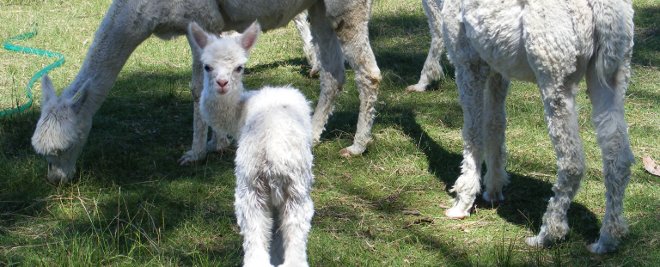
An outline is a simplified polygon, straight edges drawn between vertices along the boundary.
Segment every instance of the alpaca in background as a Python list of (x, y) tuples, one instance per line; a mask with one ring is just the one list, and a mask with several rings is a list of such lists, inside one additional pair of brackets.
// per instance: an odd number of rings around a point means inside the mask
[(575, 98), (580, 80), (586, 75), (587, 90), (593, 109), (592, 118), (601, 150), (606, 194), (606, 208), (599, 239), (587, 248), (594, 253), (604, 253), (615, 250), (628, 228), (623, 215), (623, 197), (631, 174), (630, 167), (634, 161), (624, 117), (624, 96), (630, 77), (630, 64), (633, 42), (633, 9), (630, 1), (596, 0), (562, 0), (540, 1), (496, 0), (445, 0), (442, 9), (444, 39), (449, 58), (455, 67), (456, 81), (464, 116), (462, 134), (464, 144), (462, 170), (452, 189), (456, 194), (454, 206), (446, 211), (446, 215), (453, 218), (462, 218), (468, 216), (476, 196), (481, 189), (482, 163), (485, 159), (487, 171), (484, 177), (485, 191), (482, 197), (487, 201), (503, 200), (502, 187), (507, 184), (505, 141), (505, 100), (511, 79), (535, 82), (540, 89), (550, 136), (555, 150), (558, 168), (556, 184), (552, 188), (554, 195), (549, 201), (539, 234), (526, 240), (531, 246), (547, 246), (563, 238), (568, 232), (567, 210), (578, 189), (585, 170), (585, 158), (579, 132)]
[[(321, 93), (312, 118), (312, 135), (315, 142), (319, 142), (329, 117), (333, 110), (335, 100), (346, 81), (344, 60), (348, 61), (355, 73), (355, 81), (359, 91), (360, 107), (353, 144), (341, 150), (340, 154), (346, 157), (363, 153), (371, 139), (371, 130), (374, 120), (378, 89), (382, 77), (370, 44), (368, 30), (372, 0), (276, 0), (268, 1), (254, 0), (232, 1), (225, 0), (211, 1), (188, 0), (174, 1), (142, 0), (117, 0), (112, 3), (96, 33), (81, 69), (74, 80), (51, 105), (42, 106), (42, 115), (33, 135), (33, 146), (38, 153), (44, 155), (48, 163), (47, 179), (53, 183), (66, 183), (72, 179), (76, 163), (91, 129), (92, 119), (109, 93), (119, 73), (129, 57), (142, 42), (152, 35), (166, 39), (185, 34), (189, 23), (194, 21), (216, 34), (225, 31), (246, 29), (253, 21), (258, 20), (266, 31), (285, 26), (289, 21), (304, 10), (308, 10), (311, 32), (319, 53)], [(208, 125), (202, 120), (199, 110), (199, 104), (202, 88), (202, 66), (196, 49), (191, 49), (193, 55), (191, 88), (193, 101), (193, 137), (191, 148), (180, 157), (179, 162), (182, 166), (204, 159), (209, 150), (219, 150), (230, 144), (225, 133), (218, 133), (208, 142)], [(57, 120), (68, 114), (66, 122)]]
[(442, 0), (422, 0), (422, 4), (427, 18), (431, 35), (431, 45), (421, 72), (419, 81), (413, 85), (409, 85), (406, 89), (407, 92), (422, 92), (426, 90), (429, 85), (433, 82), (444, 78), (444, 73), (441, 64), (440, 65), (441, 56), (444, 50), (444, 44), (442, 38), (442, 18), (441, 16)]
[[(236, 187), (235, 196), (235, 213), (243, 236), (244, 266), (269, 266), (273, 264), (283, 266), (307, 266), (306, 244), (313, 214), (313, 204), (310, 193), (313, 180), (312, 165), (313, 157), (311, 152), (312, 142), (311, 110), (308, 102), (299, 91), (291, 87), (266, 87), (257, 91), (244, 91), (242, 77), (249, 51), (254, 44), (260, 31), (259, 24), (255, 23), (242, 34), (224, 37), (218, 37), (207, 33), (194, 23), (189, 26), (189, 36), (200, 55), (204, 73), (203, 86), (200, 102), (201, 118), (217, 132), (225, 132), (238, 141), (235, 162)], [(281, 242), (273, 242), (273, 236), (281, 236)]]

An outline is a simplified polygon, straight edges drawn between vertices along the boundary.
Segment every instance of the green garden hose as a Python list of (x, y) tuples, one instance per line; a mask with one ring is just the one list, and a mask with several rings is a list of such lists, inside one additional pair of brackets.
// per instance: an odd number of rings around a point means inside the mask
[(27, 102), (16, 107), (4, 109), (0, 110), (0, 117), (7, 116), (16, 113), (22, 112), (30, 108), (33, 102), (32, 88), (35, 82), (44, 75), (53, 69), (61, 66), (65, 60), (64, 56), (60, 53), (50, 51), (36, 48), (16, 45), (11, 42), (26, 40), (32, 38), (37, 35), (36, 29), (30, 32), (24, 33), (10, 38), (3, 42), (3, 48), (9, 51), (20, 53), (31, 54), (53, 58), (57, 58), (57, 60), (36, 72), (29, 81), (26, 87), (26, 96), (28, 100)]

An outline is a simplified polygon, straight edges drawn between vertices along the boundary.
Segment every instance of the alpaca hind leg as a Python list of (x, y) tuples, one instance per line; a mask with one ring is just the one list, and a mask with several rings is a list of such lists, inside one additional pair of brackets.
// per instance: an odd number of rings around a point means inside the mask
[[(544, 104), (546, 121), (548, 125), (548, 131), (556, 153), (558, 170), (557, 175), (557, 181), (552, 188), (554, 195), (549, 201), (546, 211), (543, 216), (541, 229), (538, 235), (526, 239), (527, 244), (531, 246), (547, 246), (561, 239), (567, 234), (569, 229), (567, 217), (567, 212), (573, 199), (579, 188), (585, 167), (584, 153), (581, 140), (579, 136), (577, 115), (575, 105), (575, 94), (577, 87), (577, 82), (567, 82), (563, 84), (540, 84), (541, 91)], [(561, 79), (553, 79), (556, 81)]]
[(363, 5), (344, 10), (340, 13), (336, 15), (337, 10), (329, 11), (333, 20), (337, 25), (334, 29), (337, 36), (341, 42), (342, 50), (348, 62), (355, 72), (355, 79), (357, 87), (359, 91), (360, 106), (355, 137), (352, 145), (341, 150), (341, 155), (345, 157), (362, 154), (371, 140), (371, 131), (376, 112), (375, 107), (380, 83), (382, 79), (380, 71), (378, 67), (370, 44), (368, 30), (368, 21), (370, 17), (370, 9), (371, 1), (364, 1)]
[(308, 234), (311, 228), (311, 220), (314, 212), (313, 207), (313, 203), (311, 198), (308, 194), (297, 198), (289, 197), (285, 202), (283, 206), (280, 210), (280, 214), (281, 222), (280, 229), (283, 240), (284, 252), (284, 262), (281, 266), (291, 267), (294, 266), (308, 266), (306, 253)]
[(235, 209), (237, 221), (240, 228), (240, 232), (243, 238), (244, 259), (243, 266), (270, 266), (270, 258), (269, 247), (272, 235), (272, 227), (273, 223), (271, 211), (266, 199), (264, 192), (260, 192), (254, 189), (240, 189), (245, 187), (237, 185), (235, 196)]
[(481, 175), (483, 140), (483, 93), (486, 82), (490, 72), (488, 67), (485, 62), (479, 61), (462, 64), (456, 64), (456, 82), (459, 89), (459, 95), (464, 117), (464, 122), (462, 131), (463, 143), (463, 159), (461, 167), (461, 174), (450, 191), (456, 193), (455, 201), (453, 206), (444, 213), (447, 217), (460, 219), (469, 216), (471, 208), (477, 195), (481, 189), (480, 179)]
[(427, 17), (430, 31), (431, 33), (431, 45), (422, 69), (419, 80), (417, 84), (411, 85), (406, 88), (406, 91), (411, 92), (420, 92), (425, 91), (431, 82), (444, 78), (444, 73), (441, 64), (440, 65), (441, 56), (444, 50), (444, 44), (442, 40), (442, 30), (441, 9), (434, 0), (429, 1), (425, 0), (422, 1), (425, 13)]
[(509, 182), (507, 174), (505, 170), (506, 162), (505, 132), (506, 128), (506, 121), (505, 102), (509, 85), (509, 81), (505, 79), (498, 73), (492, 72), (487, 82), (486, 90), (484, 93), (484, 109), (483, 116), (484, 130), (483, 134), (484, 138), (485, 158), (487, 169), (484, 179), (485, 191), (482, 196), (486, 202), (495, 202), (504, 200), (502, 189)]
[(319, 143), (321, 134), (324, 130), (329, 117), (333, 110), (334, 106), (334, 101), (341, 90), (345, 80), (344, 60), (339, 42), (336, 36), (333, 32), (330, 22), (325, 14), (325, 8), (323, 3), (318, 3), (308, 9), (314, 43), (318, 45), (321, 66), (320, 77), (321, 90), (318, 102), (312, 118), (312, 131), (314, 143)]
[(312, 36), (310, 30), (310, 26), (308, 20), (308, 15), (307, 11), (303, 11), (294, 18), (294, 24), (300, 36), (303, 43), (303, 51), (308, 62), (311, 67), (310, 74), (309, 72), (310, 77), (317, 75), (320, 70), (320, 64), (318, 58), (318, 47), (313, 43)]
[(615, 250), (623, 236), (627, 233), (627, 224), (623, 214), (623, 201), (625, 190), (630, 179), (630, 167), (634, 162), (627, 131), (627, 125), (624, 118), (624, 95), (630, 77), (629, 64), (624, 64), (612, 77), (613, 85), (609, 87), (601, 84), (594, 73), (590, 70), (587, 75), (588, 92), (593, 106), (592, 120), (596, 129), (598, 142), (602, 153), (603, 171), (606, 190), (606, 208), (600, 231), (599, 240), (587, 247), (591, 252), (601, 254)]

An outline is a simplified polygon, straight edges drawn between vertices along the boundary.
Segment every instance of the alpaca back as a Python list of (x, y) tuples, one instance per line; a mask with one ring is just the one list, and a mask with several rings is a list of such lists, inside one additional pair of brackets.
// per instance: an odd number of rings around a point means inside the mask
[(312, 158), (311, 150), (312, 145), (311, 126), (311, 110), (305, 97), (297, 90), (291, 87), (266, 87), (258, 91), (248, 92), (243, 107), (241, 128), (238, 140), (238, 147), (236, 159), (236, 165), (254, 167), (248, 177), (263, 176), (287, 176), (294, 175), (311, 176)]

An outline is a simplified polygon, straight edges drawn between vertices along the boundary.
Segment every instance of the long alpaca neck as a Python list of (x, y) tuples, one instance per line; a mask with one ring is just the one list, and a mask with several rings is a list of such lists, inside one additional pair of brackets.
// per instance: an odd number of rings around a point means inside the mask
[(136, 47), (149, 37), (153, 30), (145, 20), (125, 1), (115, 1), (109, 9), (95, 35), (94, 40), (86, 56), (81, 69), (72, 84), (62, 92), (64, 97), (71, 98), (80, 90), (84, 83), (89, 81), (90, 86), (87, 90), (87, 96), (81, 110), (82, 114), (88, 114), (90, 118), (98, 110), (114, 83), (120, 71)]

